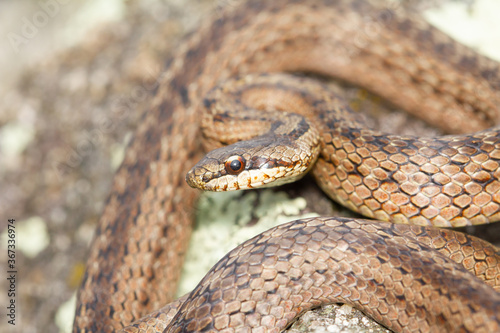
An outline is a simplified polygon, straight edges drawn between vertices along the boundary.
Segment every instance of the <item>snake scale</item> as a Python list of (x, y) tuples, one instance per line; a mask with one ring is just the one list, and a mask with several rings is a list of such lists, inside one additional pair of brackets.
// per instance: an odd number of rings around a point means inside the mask
[[(185, 174), (201, 157), (200, 114), (206, 94), (221, 81), (238, 75), (263, 72), (305, 72), (334, 77), (363, 87), (389, 100), (394, 104), (450, 132), (474, 132), (496, 125), (500, 100), (500, 65), (449, 38), (417, 17), (410, 17), (395, 6), (389, 7), (367, 0), (254, 0), (237, 2), (228, 7), (213, 20), (208, 20), (176, 50), (176, 54), (169, 62), (148, 112), (144, 113), (119, 169), (93, 241), (85, 275), (79, 293), (74, 332), (111, 332), (122, 328), (172, 300), (190, 231), (196, 192), (185, 183)], [(452, 231), (441, 231), (428, 227), (323, 218), (296, 222), (278, 227), (252, 239), (223, 258), (191, 294), (130, 327), (126, 331), (172, 331), (277, 332), (286, 327), (298, 313), (327, 302), (348, 302), (358, 307), (394, 331), (500, 331), (500, 296), (494, 289), (500, 285), (500, 260), (497, 250), (481, 241)], [(467, 137), (459, 135), (457, 148), (422, 148), (424, 160), (414, 160), (420, 172), (416, 182), (426, 177), (432, 179), (432, 185), (424, 193), (437, 213), (429, 211), (417, 216), (403, 206), (410, 203), (402, 196), (417, 195), (413, 205), (425, 205), (411, 185), (400, 192), (390, 190), (402, 175), (396, 170), (403, 163), (397, 149), (409, 156), (420, 147), (396, 140), (396, 147), (388, 144), (390, 138), (376, 138), (383, 146), (375, 154), (357, 157), (379, 161), (384, 154), (386, 163), (380, 163), (382, 173), (375, 177), (393, 197), (389, 206), (374, 209), (375, 191), (356, 174), (346, 174), (358, 160), (353, 154), (360, 138), (351, 134), (352, 144), (342, 140), (349, 132), (336, 139), (323, 132), (321, 138), (324, 152), (344, 146), (344, 159), (325, 159), (325, 152), (320, 157), (324, 173), (331, 175), (336, 162), (345, 171), (340, 185), (345, 191), (333, 198), (369, 216), (403, 223), (405, 218), (422, 224), (457, 225), (491, 222), (498, 218), (500, 185), (497, 174), (499, 145), (497, 131), (491, 130)], [(454, 170), (469, 161), (471, 170)], [(448, 201), (453, 202), (455, 209), (446, 210)], [(457, 190), (452, 184), (461, 183), (464, 188)], [(468, 211), (456, 215), (456, 207)], [(466, 271), (475, 272), (484, 283)]]

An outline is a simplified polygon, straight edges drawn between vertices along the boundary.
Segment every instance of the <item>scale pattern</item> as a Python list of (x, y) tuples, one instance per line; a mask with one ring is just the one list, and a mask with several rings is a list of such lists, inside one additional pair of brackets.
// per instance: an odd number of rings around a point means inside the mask
[[(500, 291), (500, 256), (495, 248), (481, 240), (455, 231), (426, 227), (401, 225), (363, 220), (335, 218), (314, 218), (291, 222), (271, 229), (237, 247), (218, 262), (183, 303), (172, 322), (162, 317), (162, 312), (154, 314), (130, 327), (124, 332), (148, 332), (152, 328), (167, 332), (281, 332), (300, 313), (323, 304), (336, 303), (347, 303), (361, 310), (394, 331), (430, 332), (496, 332), (500, 330), (500, 295), (491, 286)], [(486, 283), (475, 277), (471, 272), (479, 275)]]
[(203, 97), (218, 82), (238, 74), (262, 72), (303, 71), (334, 77), (365, 87), (402, 108), (452, 132), (472, 132), (493, 126), (498, 118), (500, 71), (497, 63), (452, 40), (416, 17), (410, 17), (396, 7), (386, 8), (365, 0), (253, 0), (239, 2), (225, 8), (215, 19), (207, 21), (180, 46), (168, 64), (150, 108), (144, 114), (114, 180), (112, 190), (92, 243), (84, 279), (79, 293), (74, 328), (75, 332), (112, 332), (123, 327), (172, 300), (190, 233), (192, 213), (196, 194), (184, 181), (185, 172), (200, 158), (199, 115)]

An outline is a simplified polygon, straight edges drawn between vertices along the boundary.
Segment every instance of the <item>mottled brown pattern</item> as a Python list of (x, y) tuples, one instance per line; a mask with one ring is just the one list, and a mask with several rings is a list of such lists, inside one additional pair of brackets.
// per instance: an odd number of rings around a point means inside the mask
[(278, 332), (287, 327), (297, 315), (314, 307), (330, 303), (347, 303), (358, 308), (394, 331), (431, 332), (498, 332), (500, 328), (500, 294), (492, 288), (500, 289), (500, 256), (497, 249), (477, 238), (449, 230), (342, 218), (313, 218), (291, 222), (271, 229), (237, 247), (218, 262), (183, 303), (175, 317), (168, 307), (125, 329), (124, 332), (250, 332)]
[(295, 1), (241, 1), (229, 7), (214, 21), (207, 21), (178, 48), (177, 55), (171, 60), (150, 109), (141, 122), (127, 150), (123, 164), (116, 174), (113, 187), (94, 239), (82, 287), (79, 293), (74, 330), (81, 332), (99, 331), (108, 332), (121, 328), (172, 299), (190, 230), (192, 208), (196, 193), (183, 182), (186, 171), (199, 157), (199, 119), (198, 112), (203, 95), (218, 81), (239, 73), (293, 71), (306, 71), (339, 78), (362, 86), (390, 100), (395, 104), (450, 131), (474, 131), (493, 125), (497, 118), (499, 70), (496, 63), (455, 42), (418, 19), (401, 16), (397, 7), (389, 10), (371, 6), (368, 1), (326, 0), (309, 0)]

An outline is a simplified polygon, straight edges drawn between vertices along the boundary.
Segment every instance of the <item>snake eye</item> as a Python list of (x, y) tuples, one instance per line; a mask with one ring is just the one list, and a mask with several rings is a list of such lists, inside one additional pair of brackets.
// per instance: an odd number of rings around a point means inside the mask
[(232, 175), (236, 175), (240, 173), (240, 172), (244, 170), (246, 161), (243, 157), (236, 155), (228, 158), (225, 163), (225, 168), (228, 173)]

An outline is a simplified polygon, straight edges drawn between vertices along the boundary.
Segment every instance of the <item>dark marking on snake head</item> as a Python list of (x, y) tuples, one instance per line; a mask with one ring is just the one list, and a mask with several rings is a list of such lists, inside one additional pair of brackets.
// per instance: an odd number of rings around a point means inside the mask
[(306, 119), (304, 118), (301, 119), (301, 120), (292, 131), (288, 133), (288, 136), (295, 139), (298, 138), (299, 138), (309, 131), (310, 130), (310, 126)]

